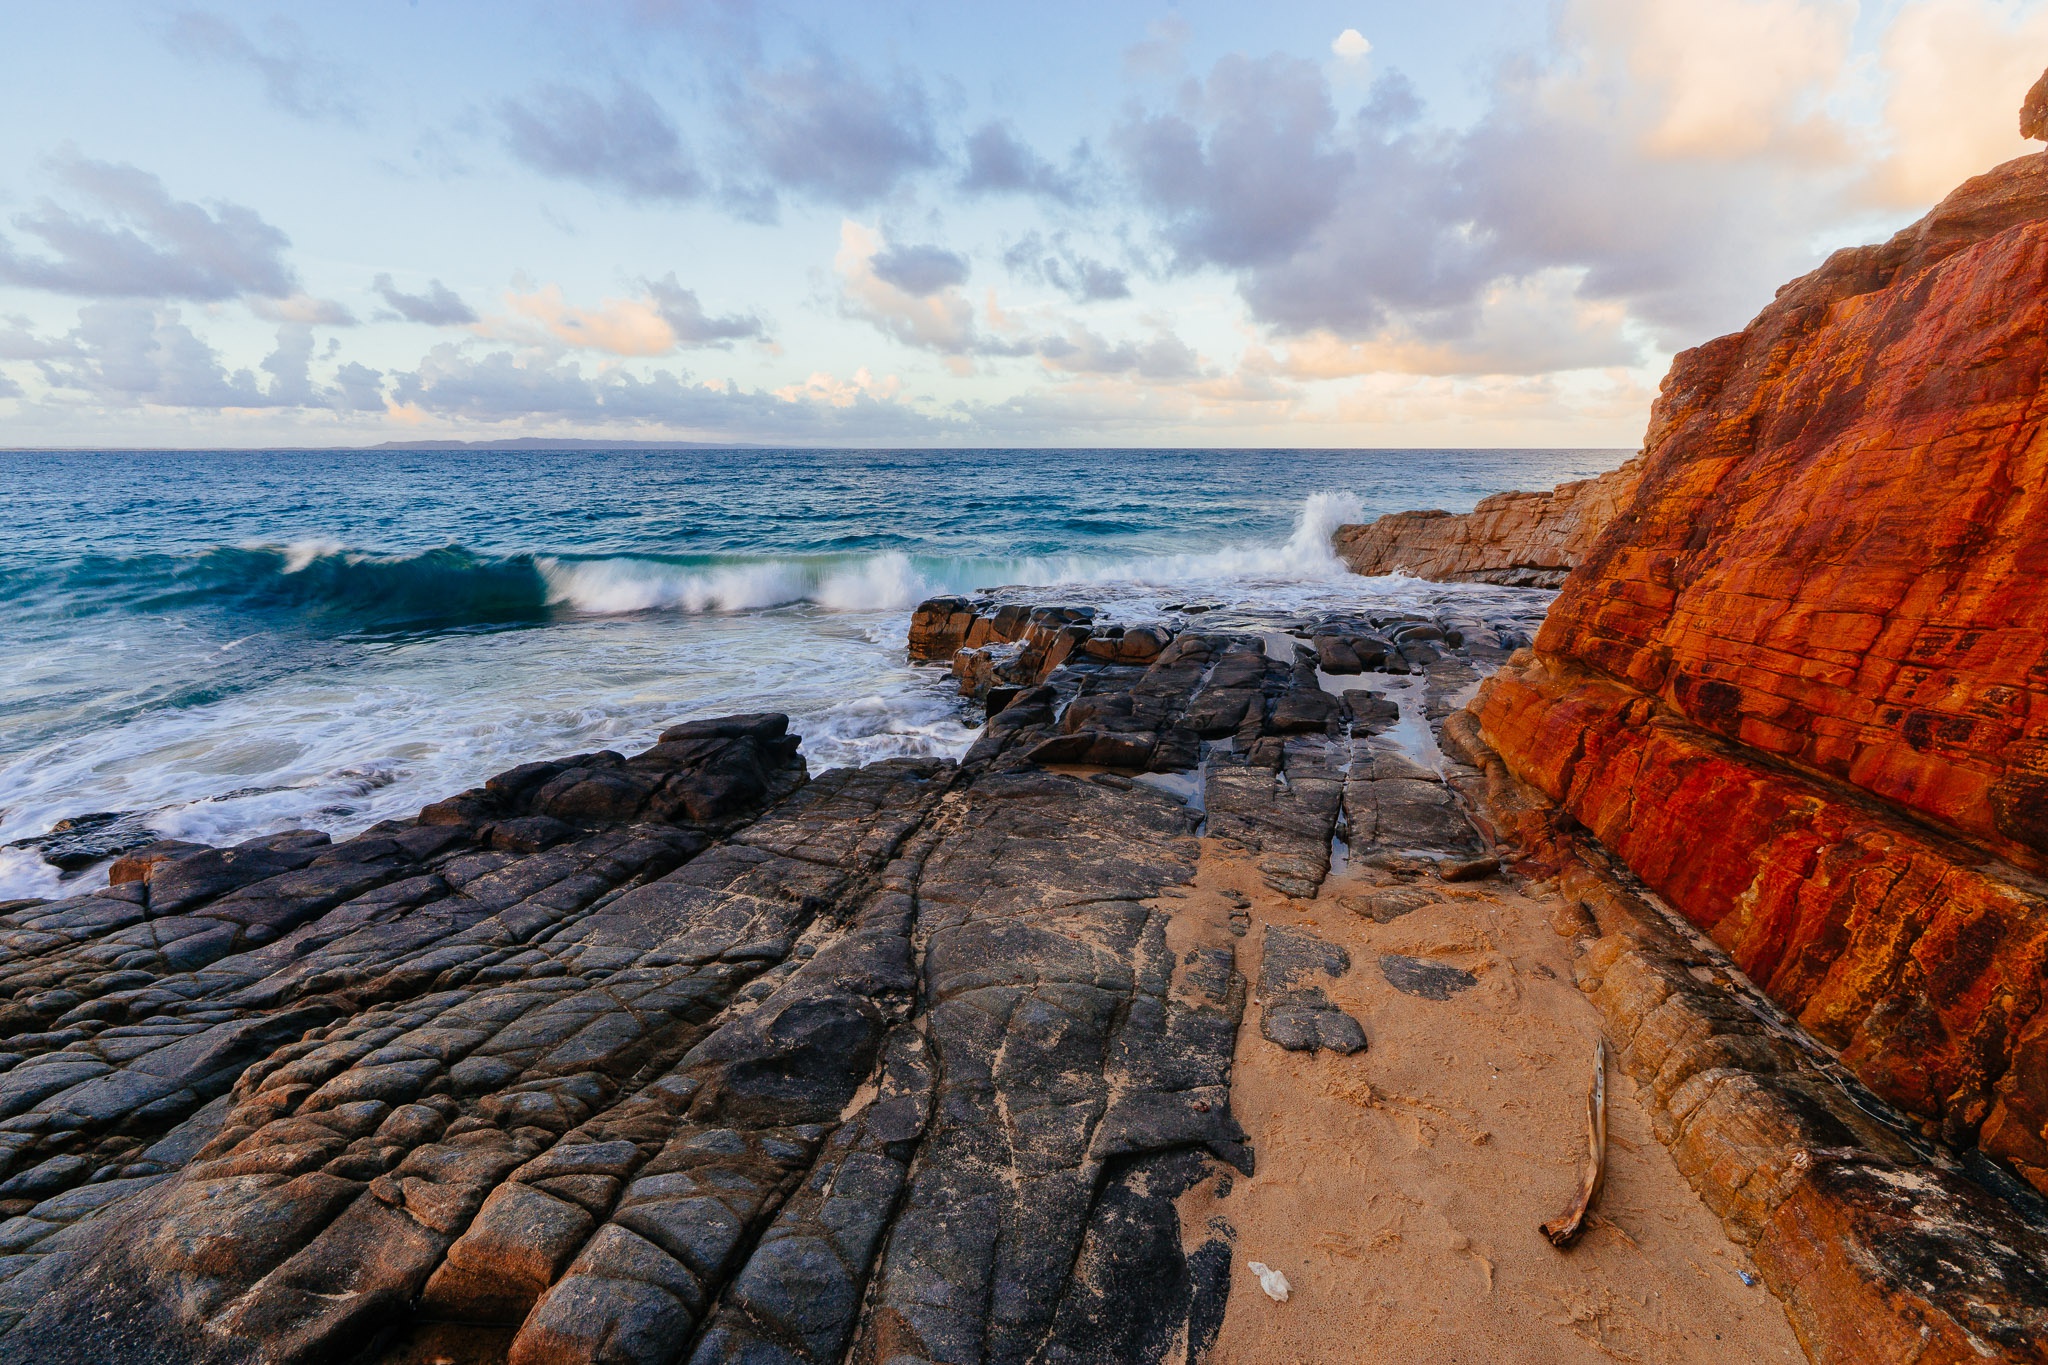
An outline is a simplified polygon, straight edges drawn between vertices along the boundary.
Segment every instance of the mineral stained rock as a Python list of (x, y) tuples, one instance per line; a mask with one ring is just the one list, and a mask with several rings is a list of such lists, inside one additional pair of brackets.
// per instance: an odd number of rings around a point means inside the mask
[(1482, 499), (1469, 514), (1416, 510), (1391, 514), (1370, 523), (1339, 526), (1333, 541), (1336, 553), (1354, 573), (1371, 576), (1399, 572), (1428, 579), (1554, 588), (1579, 564), (1604, 528), (1633, 497), (1641, 471), (1640, 461), (1633, 461), (1597, 478), (1564, 483), (1547, 492), (1509, 491)]
[(1934, 1124), (1949, 1141), (1980, 1143), (2048, 1190), (2048, 681), (2048, 446), (2041, 387), (2048, 364), (2048, 161), (2034, 155), (1975, 178), (1887, 244), (1837, 252), (1814, 273), (1786, 287), (1747, 329), (1678, 355), (1652, 412), (1637, 494), (1566, 582), (1534, 646), (1490, 682), (1475, 706), (1484, 735), (1517, 779), (1539, 789), (1715, 940), (1877, 1092)]

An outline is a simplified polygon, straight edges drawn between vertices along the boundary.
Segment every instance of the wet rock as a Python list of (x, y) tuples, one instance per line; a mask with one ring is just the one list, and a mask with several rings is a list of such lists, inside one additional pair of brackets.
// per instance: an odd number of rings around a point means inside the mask
[(95, 864), (158, 842), (158, 835), (143, 823), (143, 817), (137, 812), (99, 812), (58, 820), (47, 834), (13, 841), (5, 847), (34, 850), (46, 864), (67, 872), (81, 871)]
[(1369, 691), (1356, 689), (1343, 692), (1340, 698), (1343, 710), (1343, 717), (1354, 737), (1364, 737), (1383, 733), (1397, 723), (1399, 716), (1399, 705), (1390, 699)]

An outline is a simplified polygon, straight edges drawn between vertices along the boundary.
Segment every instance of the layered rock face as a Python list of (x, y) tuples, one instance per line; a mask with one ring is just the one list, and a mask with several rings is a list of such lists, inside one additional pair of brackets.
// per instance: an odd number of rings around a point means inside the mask
[(1595, 478), (1564, 483), (1547, 492), (1505, 492), (1481, 500), (1469, 514), (1417, 510), (1391, 514), (1370, 523), (1340, 526), (1332, 539), (1336, 552), (1353, 573), (1371, 576), (1398, 572), (1429, 579), (1554, 588), (1583, 560), (1600, 534), (1634, 495), (1641, 473), (1640, 460)]
[(2048, 455), (2041, 384), (2048, 361), (2048, 161), (2030, 156), (1973, 180), (1888, 244), (1840, 252), (1782, 292), (1748, 329), (1679, 355), (1653, 411), (1637, 494), (1567, 581), (1534, 647), (1489, 684), (1476, 707), (1485, 738), (1517, 778), (1538, 787), (1700, 926), (1874, 1088), (1963, 1143), (1976, 1139), (2048, 1190), (2048, 911), (2041, 874), (2048, 871)]

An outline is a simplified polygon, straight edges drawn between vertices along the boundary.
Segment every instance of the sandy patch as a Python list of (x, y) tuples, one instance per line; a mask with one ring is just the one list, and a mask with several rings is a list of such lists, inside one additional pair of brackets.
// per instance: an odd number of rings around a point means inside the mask
[[(1569, 946), (1548, 927), (1555, 904), (1495, 881), (1457, 886), (1421, 881), (1437, 898), (1383, 924), (1342, 906), (1383, 875), (1361, 868), (1331, 879), (1315, 902), (1291, 900), (1264, 888), (1250, 862), (1207, 841), (1194, 893), (1173, 905), (1178, 943), (1212, 940), (1227, 922), (1230, 891), (1251, 899), (1249, 931), (1235, 943), (1252, 993), (1237, 1045), (1231, 1102), (1256, 1151), (1257, 1175), (1209, 1182), (1182, 1198), (1182, 1221), (1192, 1242), (1227, 1224), (1236, 1244), (1229, 1311), (1209, 1359), (1215, 1365), (1321, 1362), (1799, 1362), (1804, 1359), (1778, 1301), (1756, 1279), (1747, 1257), (1693, 1193), (1652, 1131), (1629, 1078), (1609, 1065), (1609, 1174), (1589, 1229), (1569, 1252), (1553, 1249), (1537, 1228), (1572, 1202), (1584, 1150), (1584, 1105), (1600, 1018), (1571, 982)], [(1265, 925), (1310, 928), (1351, 953), (1352, 969), (1323, 988), (1365, 1026), (1370, 1049), (1350, 1057), (1285, 1052), (1260, 1035), (1257, 979)], [(1384, 953), (1443, 962), (1477, 979), (1442, 1002), (1394, 990), (1379, 966)], [(1255, 1259), (1282, 1271), (1293, 1286), (1288, 1303), (1269, 1301), (1244, 1263)]]

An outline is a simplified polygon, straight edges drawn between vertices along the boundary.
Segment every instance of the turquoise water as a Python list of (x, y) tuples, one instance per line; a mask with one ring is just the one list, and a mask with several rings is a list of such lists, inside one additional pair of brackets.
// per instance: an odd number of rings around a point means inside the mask
[[(1003, 583), (1074, 585), (1134, 615), (1195, 593), (1246, 604), (1306, 605), (1402, 591), (1399, 583), (1348, 576), (1327, 554), (1328, 531), (1341, 522), (1417, 506), (1462, 510), (1487, 493), (1597, 474), (1619, 464), (1628, 451), (691, 451), (663, 452), (31, 452), (0, 455), (0, 844), (86, 811), (138, 810), (166, 834), (217, 841), (300, 824), (346, 834), (541, 754), (642, 744), (673, 718), (746, 708), (791, 711), (814, 769), (904, 753), (956, 752), (972, 738), (945, 681), (902, 661), (908, 611), (926, 594)], [(56, 874), (25, 854), (0, 851), (0, 894), (49, 894)]]

